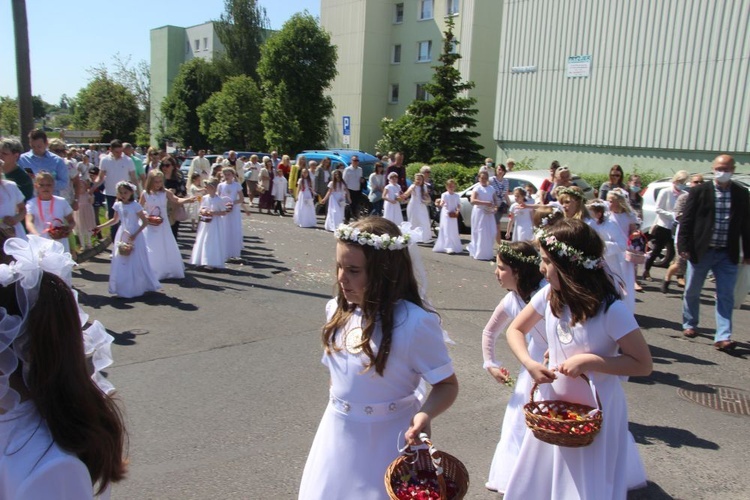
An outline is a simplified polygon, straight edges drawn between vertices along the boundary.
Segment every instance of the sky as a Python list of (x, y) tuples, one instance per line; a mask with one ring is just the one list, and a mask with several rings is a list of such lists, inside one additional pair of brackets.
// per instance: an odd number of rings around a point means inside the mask
[[(128, 0), (121, 2), (110, 0), (70, 0), (63, 2), (51, 2), (40, 0), (26, 0), (29, 36), (32, 88), (32, 95), (41, 95), (46, 102), (57, 104), (64, 93), (73, 98), (90, 80), (89, 69), (104, 64), (111, 68), (111, 62), (118, 53), (122, 61), (130, 57), (131, 66), (142, 60), (150, 61), (150, 30), (165, 25), (187, 27), (218, 19), (224, 11), (224, 0)], [(15, 45), (11, 1), (0, 1), (0, 45), (2, 52), (0, 78), (0, 96), (17, 97), (17, 83), (15, 67)], [(265, 8), (272, 28), (279, 29), (294, 13), (306, 10), (315, 17), (319, 17), (320, 0), (259, 0), (260, 5)]]

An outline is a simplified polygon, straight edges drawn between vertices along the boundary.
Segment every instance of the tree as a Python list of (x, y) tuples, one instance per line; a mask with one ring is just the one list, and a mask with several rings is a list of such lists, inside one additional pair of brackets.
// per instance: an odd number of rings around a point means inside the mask
[(296, 14), (285, 23), (281, 30), (270, 37), (262, 47), (260, 64), (258, 68), (264, 100), (262, 119), (266, 139), (269, 147), (292, 153), (304, 149), (324, 146), (328, 136), (328, 120), (333, 111), (333, 100), (324, 94), (336, 74), (337, 48), (331, 44), (330, 36), (308, 12)]
[(20, 127), (18, 101), (15, 99), (8, 97), (0, 97), (0, 134), (7, 135), (20, 135)]
[[(135, 64), (131, 64), (131, 56), (122, 57), (118, 52), (113, 59), (114, 70), (110, 71), (107, 66), (103, 63), (88, 69), (89, 74), (94, 78), (101, 77), (111, 80), (125, 87), (135, 96), (140, 113), (139, 120), (139, 126), (148, 130), (150, 126), (150, 109), (151, 105), (150, 92), (150, 68), (147, 61), (142, 60)], [(66, 95), (62, 95), (60, 103), (60, 107), (73, 105)]]
[(43, 100), (41, 96), (37, 95), (32, 97), (32, 114), (35, 119), (40, 119), (45, 117), (47, 113), (47, 109), (49, 105)]
[(214, 21), (214, 26), (218, 37), (226, 50), (226, 56), (232, 64), (242, 74), (248, 75), (257, 81), (257, 68), (260, 60), (261, 48), (264, 38), (264, 33), (269, 30), (270, 25), (265, 9), (260, 6), (256, 0), (225, 0), (225, 11), (218, 21)]
[(205, 135), (216, 149), (240, 149), (261, 151), (265, 149), (265, 143), (260, 116), (260, 111), (262, 107), (262, 98), (259, 88), (253, 79), (248, 76), (240, 75), (228, 79), (223, 85), (221, 91), (215, 93), (203, 104), (197, 110), (200, 121), (200, 132)]
[(102, 140), (106, 142), (116, 138), (133, 143), (135, 131), (139, 123), (139, 110), (135, 96), (123, 85), (103, 76), (99, 76), (90, 81), (88, 85), (80, 90), (76, 98), (76, 104), (74, 118), (75, 125), (81, 128), (102, 131)]
[(439, 60), (442, 64), (434, 67), (434, 74), (431, 82), (425, 85), (425, 91), (431, 96), (427, 99), (414, 101), (407, 109), (406, 115), (392, 122), (384, 122), (382, 126), (385, 137), (394, 137), (403, 132), (403, 140), (407, 145), (401, 149), (412, 151), (414, 161), (435, 162), (455, 162), (469, 165), (481, 160), (481, 147), (475, 140), (480, 134), (472, 129), (476, 126), (476, 98), (461, 96), (476, 86), (471, 82), (462, 82), (460, 72), (456, 67), (456, 63), (461, 57), (455, 49), (458, 44), (453, 34), (454, 20), (449, 16), (443, 40), (443, 48)]
[(205, 148), (209, 145), (206, 135), (200, 132), (200, 122), (197, 112), (198, 107), (209, 99), (212, 94), (220, 90), (224, 79), (231, 75), (225, 71), (226, 63), (216, 62), (209, 62), (201, 58), (195, 58), (182, 65), (169, 93), (162, 103), (161, 108), (162, 114), (168, 122), (164, 137), (177, 139), (183, 144), (188, 144), (198, 148)]

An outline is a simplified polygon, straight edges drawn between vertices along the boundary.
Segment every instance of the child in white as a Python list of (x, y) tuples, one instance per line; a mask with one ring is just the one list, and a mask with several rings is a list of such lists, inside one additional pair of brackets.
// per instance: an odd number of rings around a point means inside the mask
[(466, 247), (471, 257), (478, 260), (490, 260), (494, 258), (494, 249), (497, 233), (497, 226), (494, 215), (497, 210), (495, 190), (489, 184), (489, 175), (487, 171), (483, 171), (478, 174), (479, 182), (474, 188), (471, 195), (472, 212), (471, 219), (471, 243)]
[(317, 219), (315, 214), (314, 201), (315, 193), (313, 189), (311, 180), (308, 168), (303, 168), (300, 173), (300, 177), (297, 183), (297, 200), (294, 213), (294, 223), (303, 228), (315, 227), (317, 224)]
[(284, 206), (288, 190), (288, 182), (285, 177), (282, 169), (278, 169), (277, 174), (274, 178), (272, 189), (272, 194), (274, 201), (274, 212), (282, 216), (286, 215)]
[(220, 218), (227, 214), (224, 200), (217, 195), (218, 179), (212, 178), (205, 182), (206, 195), (202, 197), (200, 212), (200, 220), (191, 257), (191, 265), (202, 266), (208, 269), (225, 268), (226, 253), (224, 233)]
[(401, 199), (401, 188), (398, 182), (398, 173), (392, 171), (388, 176), (388, 182), (383, 191), (384, 208), (383, 217), (399, 226), (403, 222), (403, 217), (400, 203)]
[[(113, 207), (115, 212), (113, 218), (96, 227), (96, 231), (120, 223), (119, 227), (114, 239), (114, 247), (109, 282), (109, 292), (120, 297), (129, 298), (138, 297), (149, 291), (159, 290), (161, 286), (152, 269), (149, 262), (147, 245), (144, 237), (141, 233), (147, 227), (147, 221), (145, 213), (141, 205), (134, 201), (135, 186), (125, 181), (117, 184), (117, 200)], [(132, 250), (127, 256), (120, 251), (127, 244), (132, 245)]]
[(328, 201), (326, 220), (325, 218), (324, 228), (329, 231), (334, 231), (338, 226), (344, 222), (345, 214), (345, 206), (349, 199), (349, 192), (343, 180), (341, 170), (335, 170), (332, 175), (332, 179), (328, 184), (328, 191), (321, 202), (323, 205)]
[(6, 237), (14, 236), (22, 239), (26, 239), (26, 233), (23, 227), (23, 223), (26, 217), (26, 204), (24, 196), (15, 182), (4, 179), (0, 179), (0, 222)]
[(406, 191), (403, 196), (404, 199), (409, 198), (409, 200), (406, 211), (408, 220), (413, 228), (421, 230), (422, 238), (419, 242), (426, 243), (432, 239), (431, 221), (429, 215), (428, 205), (431, 201), (427, 190), (424, 185), (424, 175), (418, 172), (415, 176), (414, 182)]
[(224, 181), (219, 184), (217, 192), (219, 197), (230, 200), (232, 204), (232, 208), (220, 221), (224, 226), (224, 236), (226, 240), (226, 259), (239, 258), (243, 249), (242, 210), (243, 197), (241, 184), (236, 181), (236, 175), (234, 169), (230, 167), (227, 167), (222, 170)]
[(84, 250), (88, 249), (92, 247), (92, 238), (93, 230), (96, 225), (96, 217), (93, 206), (94, 196), (90, 190), (93, 182), (88, 178), (81, 178), (81, 191), (78, 198), (78, 209), (74, 214), (76, 225), (76, 234), (78, 235), (80, 244)]
[(200, 173), (197, 173), (192, 176), (190, 184), (188, 188), (188, 196), (194, 200), (194, 201), (187, 204), (186, 209), (190, 218), (192, 231), (196, 231), (199, 218), (200, 202), (201, 198), (206, 192), (203, 186), (203, 180)]
[(509, 217), (510, 219), (506, 233), (506, 239), (510, 239), (514, 242), (519, 241), (531, 241), (534, 239), (533, 220), (533, 215), (536, 205), (527, 204), (526, 191), (522, 188), (518, 187), (513, 190), (515, 202), (509, 207)]
[[(146, 179), (140, 199), (140, 203), (149, 217), (149, 222), (144, 231), (144, 236), (148, 250), (149, 263), (158, 280), (171, 278), (178, 279), (184, 278), (184, 266), (181, 254), (166, 216), (168, 202), (179, 204), (188, 203), (192, 200), (188, 198), (181, 199), (164, 187), (164, 174), (159, 170), (151, 170)], [(156, 217), (161, 217), (162, 222), (158, 223)]]
[[(456, 186), (455, 180), (449, 179), (446, 183), (446, 187), (447, 191), (442, 194), (440, 199), (436, 201), (436, 206), (441, 209), (439, 230), (437, 239), (433, 248), (433, 252), (444, 252), (449, 254), (458, 253), (462, 253), (463, 247), (460, 237), (458, 227), (458, 216), (460, 213), (460, 196), (455, 192)], [(451, 217), (452, 213), (456, 217)]]
[[(36, 196), (26, 203), (26, 229), (29, 234), (35, 234), (48, 239), (54, 239), (63, 244), (66, 252), (70, 252), (70, 248), (68, 235), (75, 226), (75, 221), (72, 208), (65, 198), (53, 195), (55, 183), (54, 178), (47, 172), (40, 172), (36, 176), (34, 181)], [(65, 227), (59, 233), (50, 229)]]

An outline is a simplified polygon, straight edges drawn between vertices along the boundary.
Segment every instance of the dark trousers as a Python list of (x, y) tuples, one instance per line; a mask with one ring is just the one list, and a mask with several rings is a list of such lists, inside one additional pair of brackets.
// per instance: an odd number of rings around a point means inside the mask
[[(356, 220), (359, 218), (359, 214), (361, 199), (361, 191), (349, 190), (348, 189), (351, 201), (350, 210), (351, 219)], [(345, 222), (348, 223), (348, 216)]]
[[(112, 219), (114, 215), (114, 205), (117, 200), (116, 196), (105, 195), (107, 206), (108, 219)], [(111, 238), (114, 243), (117, 231), (120, 226), (119, 222), (111, 227)]]
[(652, 247), (651, 254), (645, 264), (645, 270), (649, 271), (655, 260), (661, 253), (665, 247), (673, 245), (672, 231), (666, 228), (659, 226), (654, 226), (651, 235), (654, 243)]

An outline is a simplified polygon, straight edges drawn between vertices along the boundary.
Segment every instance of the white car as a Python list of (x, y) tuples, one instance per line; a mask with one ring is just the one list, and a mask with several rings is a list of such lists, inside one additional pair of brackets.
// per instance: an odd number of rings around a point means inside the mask
[[(509, 181), (510, 197), (512, 203), (513, 199), (512, 192), (514, 188), (519, 187), (523, 188), (530, 182), (538, 191), (544, 180), (549, 177), (549, 170), (520, 170), (522, 171), (508, 172), (504, 177)], [(461, 205), (459, 219), (459, 231), (466, 233), (470, 231), (472, 206), (470, 200), (473, 189), (478, 184), (475, 184), (465, 190), (460, 192)], [(571, 178), (572, 182), (577, 186), (582, 189), (587, 199), (593, 199), (594, 195), (592, 187), (583, 179), (579, 176), (574, 174)], [(507, 214), (504, 214), (501, 220), (501, 230), (505, 233), (509, 220)]]

